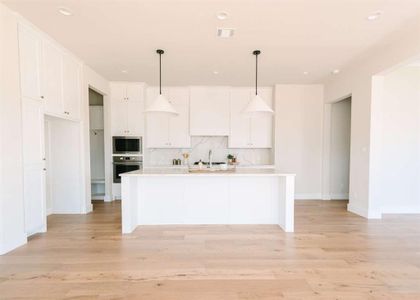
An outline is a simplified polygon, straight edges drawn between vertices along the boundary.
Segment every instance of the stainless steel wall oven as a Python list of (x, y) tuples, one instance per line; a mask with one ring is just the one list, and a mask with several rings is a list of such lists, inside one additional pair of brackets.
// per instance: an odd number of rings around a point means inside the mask
[(121, 183), (121, 179), (120, 174), (122, 173), (129, 172), (137, 170), (142, 169), (142, 164), (143, 164), (141, 156), (113, 156), (113, 182), (116, 183)]

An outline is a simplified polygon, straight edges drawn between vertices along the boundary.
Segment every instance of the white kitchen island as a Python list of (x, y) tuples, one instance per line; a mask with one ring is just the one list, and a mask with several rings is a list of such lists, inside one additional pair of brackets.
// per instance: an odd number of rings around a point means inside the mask
[(139, 225), (197, 224), (278, 224), (285, 232), (294, 232), (294, 174), (283, 174), (273, 169), (239, 169), (229, 172), (214, 171), (216, 172), (191, 173), (187, 169), (151, 168), (121, 174), (122, 182), (122, 233), (130, 233)]

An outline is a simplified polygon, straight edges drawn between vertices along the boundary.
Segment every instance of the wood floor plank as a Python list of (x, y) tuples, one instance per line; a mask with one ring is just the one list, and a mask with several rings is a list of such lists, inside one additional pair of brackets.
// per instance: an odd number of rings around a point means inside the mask
[(141, 226), (133, 234), (121, 236), (120, 213), (120, 203), (94, 202), (94, 213), (86, 215), (53, 215), (48, 218), (48, 233), (33, 236), (28, 244), (10, 253), (0, 257), (0, 299), (183, 299), (413, 299), (420, 299), (420, 215), (390, 215), (381, 220), (368, 220), (346, 212), (346, 201), (297, 201), (296, 206), (296, 233), (284, 233), (278, 226), (266, 225)]

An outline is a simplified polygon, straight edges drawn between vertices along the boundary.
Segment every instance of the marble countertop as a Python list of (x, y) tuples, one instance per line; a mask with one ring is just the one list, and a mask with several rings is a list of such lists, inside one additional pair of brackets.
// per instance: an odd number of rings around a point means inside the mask
[(185, 168), (160, 168), (155, 167), (151, 168), (146, 168), (139, 170), (120, 174), (121, 177), (140, 177), (145, 176), (150, 177), (181, 176), (295, 176), (295, 174), (290, 174), (282, 173), (274, 169), (268, 168), (238, 168), (231, 170), (219, 171), (221, 170), (211, 171), (205, 169), (201, 170), (201, 171), (195, 168), (193, 172), (191, 172)]

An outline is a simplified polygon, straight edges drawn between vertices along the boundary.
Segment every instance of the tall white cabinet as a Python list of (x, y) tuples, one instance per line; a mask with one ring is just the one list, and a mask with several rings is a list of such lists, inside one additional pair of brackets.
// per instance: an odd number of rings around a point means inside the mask
[[(46, 167), (44, 122), (46, 114), (63, 119), (74, 121), (80, 121), (81, 93), (81, 63), (57, 44), (28, 25), (20, 22), (18, 28), (19, 54), (22, 113), (24, 181), (25, 228), (28, 235), (46, 230)], [(80, 179), (81, 173), (76, 177)]]
[(144, 132), (144, 83), (111, 83), (111, 132), (113, 136), (143, 136)]
[[(230, 93), (230, 131), (228, 141), (229, 148), (272, 148), (273, 140), (273, 115), (262, 115), (250, 116), (243, 113), (244, 110), (249, 102), (255, 94), (255, 90), (247, 87), (240, 87), (236, 88), (231, 88)], [(272, 88), (260, 88), (258, 93), (267, 104), (271, 107), (273, 106), (273, 92)]]
[(24, 177), (24, 183), (25, 221), (25, 231), (29, 235), (39, 232), (44, 232), (46, 229), (46, 211), (45, 188), (45, 170), (44, 133), (44, 117), (42, 105), (39, 100), (27, 98), (22, 98), (22, 125), (23, 147)]
[[(178, 113), (177, 115), (171, 115), (155, 113), (151, 113), (146, 116), (146, 144), (148, 148), (191, 148), (191, 139), (189, 131), (189, 103), (190, 99), (189, 88), (185, 87), (168, 87), (163, 90), (163, 93), (175, 108)], [(159, 94), (158, 88), (154, 87), (147, 88), (147, 105), (151, 104)]]

